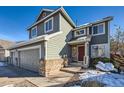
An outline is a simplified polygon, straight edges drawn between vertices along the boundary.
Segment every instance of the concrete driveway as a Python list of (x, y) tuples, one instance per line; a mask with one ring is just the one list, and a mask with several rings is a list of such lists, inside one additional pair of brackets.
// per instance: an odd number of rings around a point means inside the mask
[(5, 63), (1, 62), (0, 63), (0, 77), (6, 77), (10, 78), (15, 77), (38, 77), (39, 76), (38, 73), (27, 70), (17, 67), (10, 65), (6, 65)]
[(1, 67), (1, 61), (0, 64), (0, 88), (1, 86), (14, 87), (57, 87), (64, 86), (65, 83), (69, 81), (74, 74), (63, 72), (61, 71), (55, 74), (56, 75), (52, 75), (49, 77), (44, 77), (37, 75), (39, 74), (31, 71), (29, 71), (24, 69), (9, 65), (2, 65)]

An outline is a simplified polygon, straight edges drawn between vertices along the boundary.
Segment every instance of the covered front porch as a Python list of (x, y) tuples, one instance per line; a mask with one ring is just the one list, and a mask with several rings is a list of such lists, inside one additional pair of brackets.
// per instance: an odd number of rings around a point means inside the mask
[(77, 39), (73, 40), (69, 42), (68, 43), (71, 49), (71, 60), (70, 64), (75, 65), (76, 65), (80, 66), (84, 68), (88, 68), (89, 66), (89, 43), (91, 39), (91, 37), (89, 36), (84, 36), (86, 37), (81, 37)]

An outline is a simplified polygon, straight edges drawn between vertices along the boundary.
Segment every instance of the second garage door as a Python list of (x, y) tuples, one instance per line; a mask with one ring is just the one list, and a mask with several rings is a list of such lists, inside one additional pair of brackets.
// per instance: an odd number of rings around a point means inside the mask
[(26, 50), (20, 51), (20, 67), (30, 70), (37, 72), (38, 72), (39, 68), (39, 49), (32, 49), (30, 50)]

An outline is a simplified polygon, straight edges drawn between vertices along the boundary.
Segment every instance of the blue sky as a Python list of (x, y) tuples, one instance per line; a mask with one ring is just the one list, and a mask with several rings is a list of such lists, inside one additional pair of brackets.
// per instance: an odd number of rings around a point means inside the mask
[[(29, 7), (23, 7), (19, 6), (21, 7), (0, 7), (0, 39), (3, 39), (15, 41), (26, 40), (28, 39), (28, 31), (27, 33), (26, 28), (32, 24), (35, 20), (42, 8), (46, 8), (55, 9), (59, 7), (57, 6), (46, 6), (40, 7), (42, 6), (33, 7), (35, 6)], [(72, 6), (67, 7), (68, 6), (64, 7), (67, 12), (73, 20), (75, 23), (77, 19), (77, 25), (82, 25), (82, 24), (98, 20), (104, 17), (109, 16), (114, 16), (114, 20), (111, 23), (111, 35), (113, 35), (115, 31), (113, 30), (115, 29), (114, 24), (121, 26), (121, 28), (124, 28), (124, 21), (123, 23), (124, 17), (124, 7), (110, 7), (102, 6), (104, 7), (94, 6), (91, 7), (87, 6), (80, 6), (76, 7)]]

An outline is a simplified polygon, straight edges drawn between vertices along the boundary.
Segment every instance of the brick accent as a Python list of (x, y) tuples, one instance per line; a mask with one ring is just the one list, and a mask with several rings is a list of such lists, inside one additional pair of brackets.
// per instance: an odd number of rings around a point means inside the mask
[(52, 59), (48, 60), (44, 60), (40, 61), (41, 66), (40, 64), (40, 66), (39, 73), (44, 76), (47, 77), (51, 75), (53, 75), (57, 73), (59, 70), (60, 72), (60, 70), (64, 65), (64, 60), (62, 59)]

